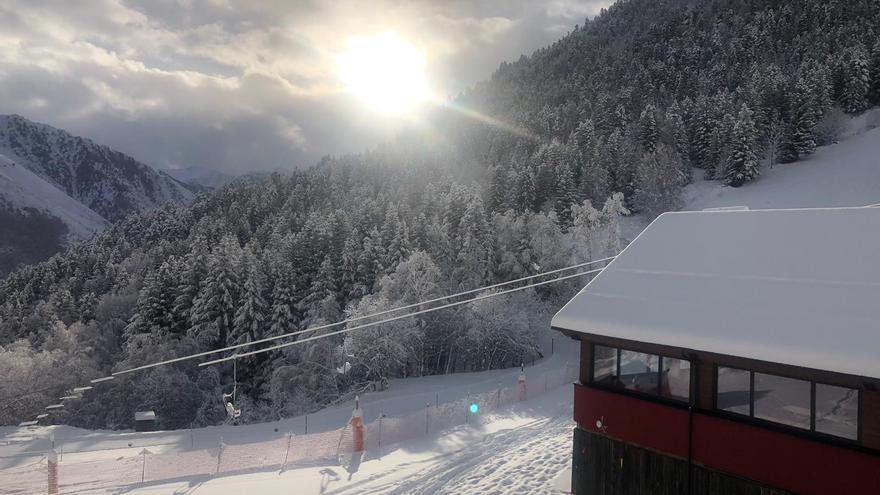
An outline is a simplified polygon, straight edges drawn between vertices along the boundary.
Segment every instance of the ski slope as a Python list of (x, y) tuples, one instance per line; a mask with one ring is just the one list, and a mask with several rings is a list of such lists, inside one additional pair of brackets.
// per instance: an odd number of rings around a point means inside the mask
[(746, 206), (752, 209), (766, 209), (861, 206), (880, 203), (880, 128), (866, 129), (866, 122), (872, 114), (880, 116), (880, 108), (874, 111), (851, 122), (851, 137), (837, 144), (820, 148), (813, 154), (798, 162), (776, 165), (772, 168), (763, 167), (759, 179), (738, 188), (723, 186), (717, 182), (698, 179), (684, 190), (685, 211), (730, 206)]
[(266, 472), (219, 478), (190, 480), (136, 488), (129, 493), (143, 495), (182, 493), (197, 495), (215, 495), (232, 493), (291, 494), (437, 494), (482, 495), (505, 493), (540, 494), (562, 493), (555, 486), (555, 478), (569, 463), (573, 428), (570, 387), (563, 387), (544, 395), (540, 399), (513, 406), (499, 414), (484, 418), (481, 424), (456, 428), (441, 435), (409, 442), (384, 454), (380, 458), (363, 461), (356, 473), (349, 473), (342, 467), (329, 465), (304, 467), (283, 472)]

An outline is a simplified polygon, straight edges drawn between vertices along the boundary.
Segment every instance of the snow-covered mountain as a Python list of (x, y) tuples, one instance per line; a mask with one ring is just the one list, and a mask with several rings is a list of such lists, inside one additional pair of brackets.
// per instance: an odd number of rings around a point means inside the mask
[(109, 223), (98, 214), (34, 173), (0, 154), (0, 277), (19, 264), (37, 262), (50, 256), (72, 242), (83, 239), (105, 228)]
[(129, 214), (149, 211), (166, 202), (186, 202), (193, 198), (193, 192), (167, 174), (158, 171), (122, 153), (59, 129), (44, 124), (36, 123), (17, 115), (0, 115), (0, 153), (31, 171), (111, 222), (115, 222)]

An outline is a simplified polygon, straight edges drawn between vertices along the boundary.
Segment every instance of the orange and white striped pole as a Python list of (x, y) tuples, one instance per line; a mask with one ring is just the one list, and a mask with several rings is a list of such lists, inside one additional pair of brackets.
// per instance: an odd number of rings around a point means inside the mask
[(54, 495), (58, 494), (58, 457), (53, 447), (47, 454), (48, 474), (48, 495)]
[(356, 395), (355, 402), (355, 408), (352, 414), (351, 423), (354, 439), (354, 451), (355, 453), (364, 451), (364, 433), (362, 415), (362, 411), (359, 405), (359, 397)]

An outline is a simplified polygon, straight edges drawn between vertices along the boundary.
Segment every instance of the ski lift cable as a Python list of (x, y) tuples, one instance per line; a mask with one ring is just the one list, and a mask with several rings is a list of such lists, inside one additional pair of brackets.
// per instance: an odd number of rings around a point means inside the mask
[(153, 363), (111, 373), (112, 377), (188, 360), (277, 340), (338, 326), (412, 308), (474, 293), (492, 289), (540, 277), (613, 260), (616, 257), (612, 256), (601, 259), (578, 264), (512, 280), (461, 292), (390, 309), (367, 315), (355, 317), (332, 323), (318, 326), (244, 343)]
[(198, 367), (203, 367), (222, 363), (231, 360), (235, 361), (240, 358), (281, 349), (287, 347), (358, 330), (418, 315), (467, 304), (486, 299), (565, 280), (603, 271), (605, 268), (601, 268), (578, 273), (502, 291), (486, 294), (465, 300), (446, 304), (385, 319), (380, 321), (368, 323), (328, 333), (260, 349), (240, 354), (236, 353), (230, 356), (200, 363)]

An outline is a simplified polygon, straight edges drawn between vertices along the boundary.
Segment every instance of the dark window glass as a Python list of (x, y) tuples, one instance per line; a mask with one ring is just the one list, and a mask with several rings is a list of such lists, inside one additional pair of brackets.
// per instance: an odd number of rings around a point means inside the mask
[(822, 384), (816, 384), (815, 397), (816, 412), (815, 431), (853, 440), (858, 440), (858, 391), (854, 389)]
[(604, 346), (596, 345), (594, 348), (594, 360), (593, 381), (610, 385), (616, 385), (617, 367), (617, 349)]
[(755, 373), (754, 382), (754, 416), (761, 419), (806, 429), (810, 429), (810, 410), (811, 386), (809, 381), (795, 379), (760, 373)]
[(718, 409), (745, 415), (750, 415), (750, 372), (734, 368), (718, 367), (717, 372), (717, 391), (716, 404)]
[(620, 361), (620, 381), (626, 389), (648, 394), (658, 394), (658, 372), (659, 356), (655, 355), (625, 350), (621, 350)]
[(689, 361), (675, 358), (663, 357), (662, 362), (661, 385), (661, 396), (685, 401), (689, 401), (690, 391), (690, 382), (691, 364)]

